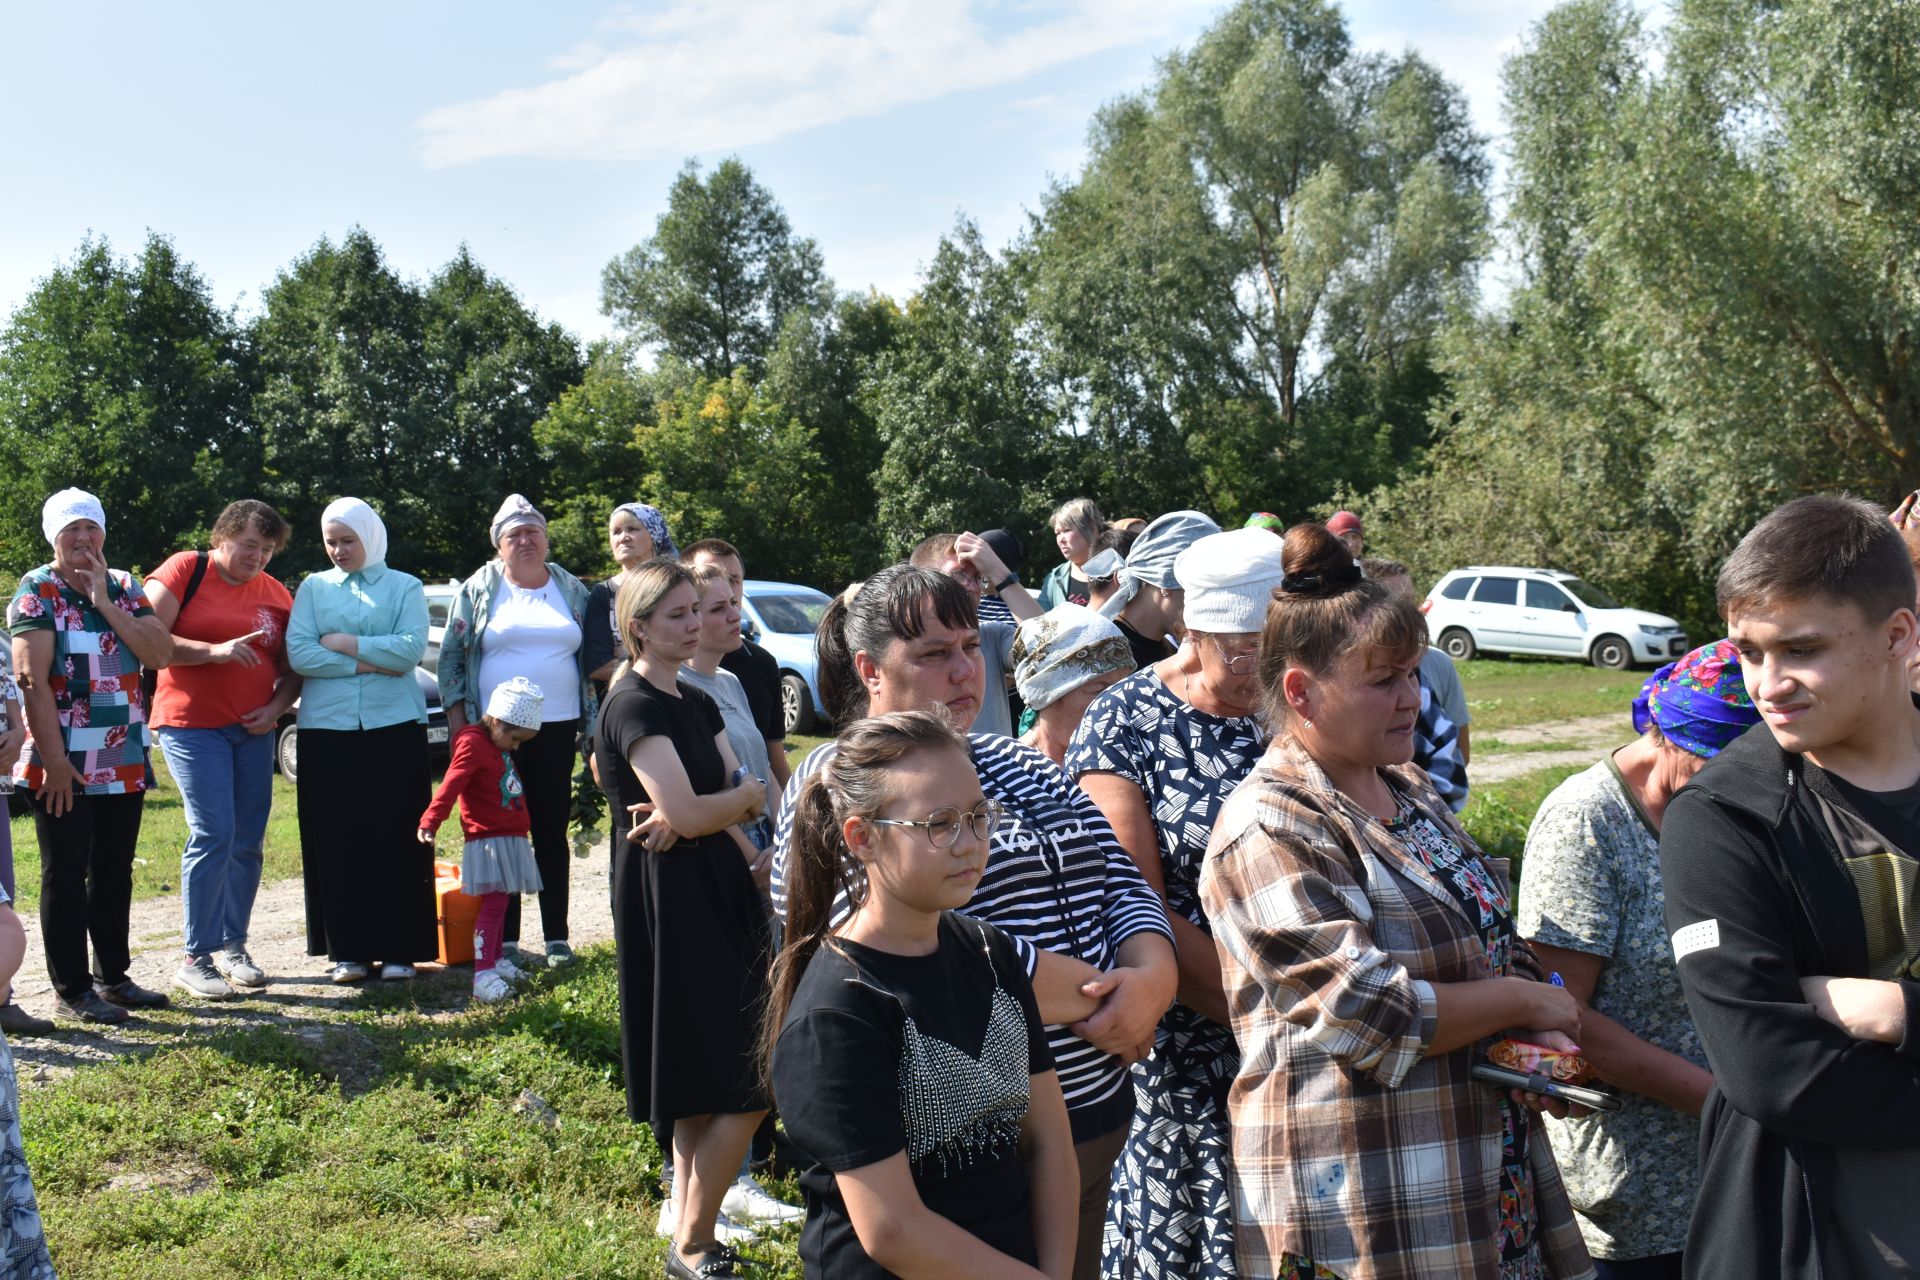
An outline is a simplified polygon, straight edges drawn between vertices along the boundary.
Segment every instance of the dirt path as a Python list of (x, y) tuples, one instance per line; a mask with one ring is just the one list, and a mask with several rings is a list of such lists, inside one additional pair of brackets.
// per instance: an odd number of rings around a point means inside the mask
[[(9, 1037), (23, 1085), (54, 1079), (76, 1066), (191, 1037), (195, 1032), (249, 1024), (283, 1024), (303, 1034), (322, 1034), (311, 1027), (358, 1008), (458, 1009), (465, 1006), (470, 990), (470, 967), (423, 964), (415, 981), (337, 986), (328, 981), (329, 961), (306, 955), (304, 886), (298, 877), (263, 886), (253, 914), (249, 950), (269, 976), (269, 986), (251, 998), (214, 1002), (196, 1000), (170, 988), (181, 959), (181, 898), (176, 894), (135, 902), (131, 916), (132, 976), (138, 984), (176, 996), (176, 1013), (163, 1019), (135, 1016), (116, 1028), (67, 1023), (49, 1037)], [(569, 911), (570, 944), (577, 948), (612, 939), (607, 845), (603, 842), (585, 857), (573, 859)], [(52, 1016), (54, 996), (47, 976), (39, 923), (34, 913), (21, 913), (28, 937), (26, 957), (15, 981), (15, 1000), (37, 1015)], [(537, 900), (528, 898), (523, 906), (522, 945), (538, 955), (544, 943)]]
[[(1476, 751), (1467, 772), (1471, 786), (1510, 780), (1536, 771), (1562, 765), (1595, 763), (1605, 751), (1630, 741), (1633, 732), (1618, 713), (1599, 715), (1489, 731), (1487, 737), (1502, 743), (1501, 749)], [(1543, 744), (1553, 744), (1553, 750), (1536, 749)]]

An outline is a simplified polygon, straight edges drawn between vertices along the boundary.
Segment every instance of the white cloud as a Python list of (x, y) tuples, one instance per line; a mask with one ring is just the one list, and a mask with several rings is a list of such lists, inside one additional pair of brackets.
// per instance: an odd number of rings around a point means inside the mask
[(1008, 0), (672, 0), (656, 13), (623, 13), (603, 24), (603, 37), (558, 55), (550, 63), (563, 74), (543, 84), (434, 109), (419, 120), (422, 158), (432, 167), (456, 166), (506, 156), (622, 161), (659, 154), (712, 153), (767, 142), (792, 133), (954, 93), (1005, 84), (1097, 52), (1167, 37), (1183, 12), (1204, 6), (1204, 0), (1051, 0), (1043, 5)]

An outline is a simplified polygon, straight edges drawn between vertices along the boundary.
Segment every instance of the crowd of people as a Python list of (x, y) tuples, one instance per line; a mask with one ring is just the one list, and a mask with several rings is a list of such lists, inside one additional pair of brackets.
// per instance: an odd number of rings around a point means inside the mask
[[(1462, 825), (1471, 743), (1460, 677), (1429, 640), (1405, 565), (1367, 556), (1357, 516), (1287, 525), (1266, 512), (1229, 531), (1196, 510), (1110, 522), (1087, 497), (1062, 504), (1050, 521), (1063, 562), (1029, 593), (1017, 537), (941, 530), (833, 599), (817, 629), (817, 682), (837, 736), (789, 765), (772, 662), (739, 634), (745, 564), (716, 536), (678, 547), (661, 512), (637, 501), (609, 513), (613, 578), (591, 586), (550, 561), (544, 515), (511, 494), (490, 523), (497, 555), (460, 587), (439, 659), (453, 758), (434, 794), (416, 666), (428, 641), (421, 581), (386, 564), (386, 528), (368, 502), (339, 499), (318, 530), (333, 566), (288, 591), (265, 571), (291, 531), (267, 504), (236, 501), (217, 517), (207, 550), (178, 553), (142, 582), (108, 566), (101, 504), (75, 489), (46, 500), (51, 562), (23, 576), (8, 614), (18, 681), (0, 679), (0, 760), (29, 795), (42, 857), (41, 924), (58, 1017), (110, 1023), (169, 999), (128, 978), (127, 909), (152, 734), (185, 798), (184, 957), (174, 987), (213, 1000), (269, 981), (246, 948), (271, 789), (270, 729), (297, 703), (308, 944), (338, 982), (407, 978), (436, 950), (431, 844), (457, 805), (476, 923), (474, 999), (505, 1001), (531, 965), (567, 965), (570, 779), (582, 751), (613, 812), (610, 877), (627, 1107), (669, 1154), (660, 1219), (671, 1277), (735, 1276), (755, 1231), (797, 1221), (808, 1275), (1561, 1279), (1914, 1274), (1920, 1233), (1900, 1202), (1920, 1146), (1920, 909), (1920, 626), (1915, 619), (1920, 520), (1845, 498), (1801, 498), (1766, 517), (1727, 560), (1717, 586), (1728, 635), (1653, 673), (1623, 716), (1638, 736), (1549, 794), (1530, 826), (1519, 890)], [(805, 1210), (771, 1198), (750, 1174), (777, 1121), (802, 1163)], [(0, 1078), (0, 1163), (23, 1162), (9, 1069)], [(545, 955), (520, 952), (519, 898), (538, 894)], [(1489, 1082), (1493, 1048), (1532, 1055), (1520, 1088)], [(0, 906), (0, 970), (19, 967), (20, 923)], [(5, 1002), (0, 1029), (42, 1033), (51, 1024)]]

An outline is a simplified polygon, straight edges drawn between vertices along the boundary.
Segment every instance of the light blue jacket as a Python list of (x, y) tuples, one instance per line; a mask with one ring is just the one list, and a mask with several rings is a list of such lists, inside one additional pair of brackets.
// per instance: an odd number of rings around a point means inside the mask
[[(444, 706), (463, 702), (468, 723), (478, 723), (483, 709), (478, 702), (477, 679), (484, 636), (491, 618), (494, 597), (505, 577), (502, 562), (497, 558), (484, 565), (466, 580), (454, 602), (442, 642), (437, 674)], [(545, 567), (558, 586), (575, 622), (585, 635), (588, 587), (559, 565), (548, 562)], [(598, 695), (583, 666), (579, 671), (582, 737), (591, 736), (597, 715)], [(582, 656), (576, 651), (576, 664)]]
[[(336, 568), (310, 575), (298, 589), (287, 628), (286, 647), (291, 668), (304, 677), (297, 722), (302, 729), (359, 730), (427, 720), (425, 698), (412, 672), (425, 654), (430, 621), (421, 580), (381, 563), (348, 573)], [(338, 631), (359, 637), (359, 660), (322, 647), (320, 637)], [(399, 676), (355, 673), (359, 661), (403, 673)]]

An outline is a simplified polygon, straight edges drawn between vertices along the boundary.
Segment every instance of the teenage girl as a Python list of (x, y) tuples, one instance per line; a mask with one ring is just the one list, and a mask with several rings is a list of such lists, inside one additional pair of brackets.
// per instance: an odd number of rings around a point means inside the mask
[(481, 899), (475, 925), (474, 999), (495, 1004), (512, 995), (511, 983), (525, 974), (502, 956), (502, 927), (511, 895), (539, 892), (542, 883), (529, 839), (530, 821), (522, 786), (511, 759), (512, 750), (539, 734), (543, 696), (539, 687), (520, 675), (497, 686), (479, 723), (466, 725), (453, 736), (450, 762), (439, 790), (419, 822), (418, 840), (432, 846), (438, 828), (459, 801), (465, 842), (461, 871), (462, 891)]
[[(964, 740), (936, 713), (915, 710), (871, 717), (841, 733), (833, 760), (807, 779), (797, 798), (787, 885), (787, 942), (774, 968), (765, 1043), (770, 1081), (789, 1135), (814, 1161), (801, 1178), (808, 1210), (800, 1248), (806, 1276), (822, 1277), (942, 1274), (1064, 1280), (1074, 1264), (1079, 1176), (1066, 1109), (1028, 977), (1010, 942), (995, 927), (954, 913), (966, 905), (983, 872), (1001, 808), (984, 798)], [(839, 926), (829, 924), (835, 897), (845, 887), (857, 905)]]

